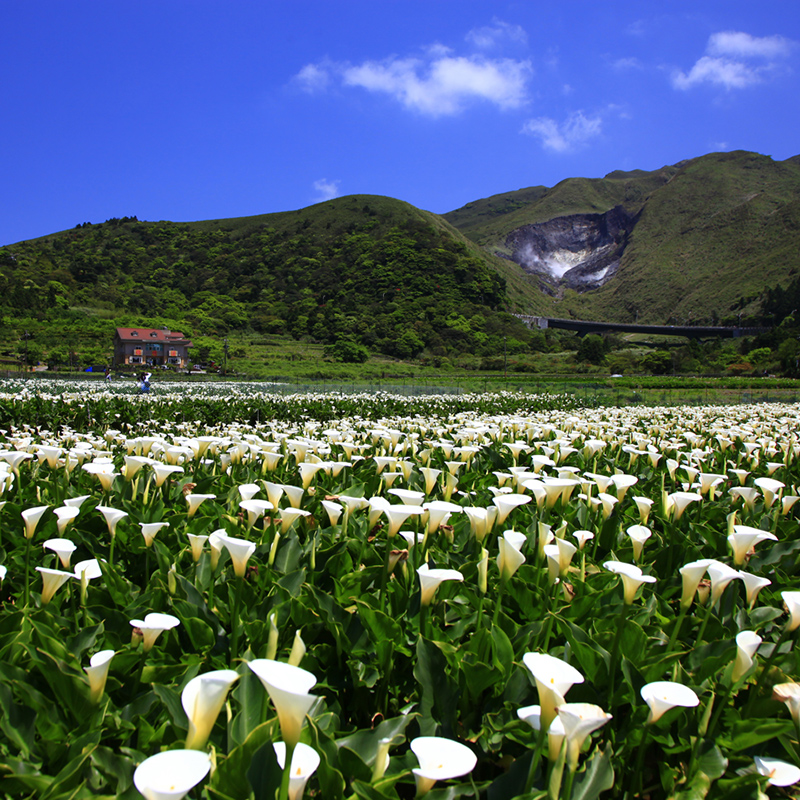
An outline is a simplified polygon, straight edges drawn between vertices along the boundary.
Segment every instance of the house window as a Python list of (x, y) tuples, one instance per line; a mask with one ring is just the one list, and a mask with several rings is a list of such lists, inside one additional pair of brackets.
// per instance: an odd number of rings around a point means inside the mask
[(139, 335), (137, 331), (131, 331), (131, 337), (138, 337), (138, 335)]
[(129, 359), (129, 363), (134, 364), (141, 364), (142, 360), (141, 356), (131, 356)]
[(151, 332), (150, 335), (151, 338), (158, 338), (158, 333), (156, 332)]

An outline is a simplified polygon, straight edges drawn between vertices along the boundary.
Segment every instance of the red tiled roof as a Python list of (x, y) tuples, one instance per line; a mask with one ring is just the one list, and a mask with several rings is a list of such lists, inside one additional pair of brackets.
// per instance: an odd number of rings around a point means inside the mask
[(152, 341), (174, 343), (181, 343), (187, 341), (185, 336), (179, 332), (175, 332), (163, 329), (139, 328), (116, 328), (116, 334), (121, 340), (128, 341)]

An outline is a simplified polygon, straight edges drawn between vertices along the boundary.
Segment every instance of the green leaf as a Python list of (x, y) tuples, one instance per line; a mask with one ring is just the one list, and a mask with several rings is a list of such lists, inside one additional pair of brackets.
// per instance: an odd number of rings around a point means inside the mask
[(709, 777), (711, 781), (719, 779), (726, 771), (729, 759), (725, 758), (718, 746), (712, 742), (704, 742), (697, 764), (699, 770)]
[(117, 753), (108, 747), (98, 746), (91, 755), (91, 759), (94, 766), (105, 775), (114, 780), (113, 786), (117, 794), (125, 792), (132, 784), (132, 778), (134, 767), (134, 762), (132, 758)]
[(156, 695), (165, 705), (173, 722), (180, 730), (188, 730), (188, 718), (182, 706), (180, 693), (170, 687), (158, 684), (153, 684), (153, 690)]
[(102, 622), (97, 625), (84, 628), (80, 630), (78, 634), (70, 639), (66, 644), (67, 650), (73, 654), (78, 659), (84, 651), (95, 646), (97, 640), (104, 632), (104, 625)]
[(76, 719), (81, 722), (91, 710), (91, 706), (88, 700), (88, 684), (74, 668), (47, 652), (40, 649), (39, 653), (46, 659), (46, 663), (42, 665), (41, 671), (51, 688), (56, 698), (63, 708), (69, 708)]
[(80, 754), (73, 758), (58, 774), (45, 792), (39, 796), (39, 800), (53, 800), (60, 794), (68, 791), (74, 788), (82, 779), (82, 775), (84, 764), (91, 756), (96, 746), (91, 746), (82, 748)]
[(508, 668), (510, 668), (514, 660), (514, 648), (509, 638), (503, 630), (498, 625), (491, 628), (491, 636), (493, 648), (493, 666), (504, 674)]
[(209, 789), (213, 789), (216, 794), (236, 800), (248, 800), (252, 788), (247, 774), (253, 760), (254, 754), (263, 746), (276, 740), (277, 728), (276, 719), (262, 724), (253, 730), (243, 744), (231, 751), (227, 758), (219, 762), (209, 785)]
[(711, 787), (712, 781), (710, 777), (701, 771), (697, 771), (685, 789), (672, 795), (671, 800), (703, 800), (708, 793)]
[(791, 720), (787, 719), (771, 720), (766, 720), (762, 718), (754, 718), (734, 722), (726, 736), (719, 736), (719, 743), (727, 750), (738, 752), (744, 751), (756, 745), (782, 735), (794, 735), (794, 726)]
[(360, 730), (336, 741), (336, 745), (340, 748), (346, 748), (358, 754), (362, 761), (369, 766), (373, 766), (381, 739), (391, 739), (395, 745), (400, 742), (407, 726), (420, 715), (414, 713), (408, 713), (381, 722), (374, 730)]
[(0, 767), (2, 779), (2, 790), (7, 796), (15, 794), (26, 794), (31, 790), (35, 792), (36, 796), (45, 791), (54, 780), (53, 776), (44, 775), (30, 763), (24, 760), (4, 758), (4, 764)]
[(363, 800), (396, 800), (397, 794), (393, 791), (389, 795), (377, 787), (363, 781), (356, 780), (351, 783), (351, 788), (357, 797)]
[(420, 728), (422, 735), (436, 735), (437, 728), (440, 724), (447, 731), (452, 731), (454, 727), (455, 714), (457, 707), (458, 691), (447, 673), (447, 661), (439, 648), (434, 643), (420, 637), (417, 643), (416, 652), (417, 658), (413, 674), (423, 689), (420, 707), (422, 714)]
[(232, 697), (238, 702), (241, 710), (235, 716), (231, 725), (231, 738), (236, 746), (241, 745), (263, 720), (263, 711), (266, 693), (258, 678), (247, 665), (243, 664), (239, 671), (240, 677), (231, 693)]
[(133, 583), (117, 573), (115, 567), (103, 561), (99, 561), (102, 572), (105, 588), (116, 606), (120, 609), (126, 609), (134, 602), (140, 593), (138, 588)]
[(308, 729), (312, 746), (320, 756), (320, 763), (316, 775), (320, 788), (323, 797), (337, 798), (343, 796), (345, 785), (344, 777), (338, 768), (338, 749), (333, 741), (314, 721), (308, 719)]
[(210, 626), (202, 619), (195, 617), (184, 617), (182, 620), (182, 628), (188, 636), (196, 652), (202, 652), (210, 649), (216, 644), (216, 637), (214, 632)]
[(556, 617), (559, 625), (563, 630), (581, 670), (589, 682), (593, 682), (597, 680), (600, 674), (607, 674), (610, 662), (610, 654), (596, 642), (594, 638), (581, 628), (566, 620)]
[(304, 583), (306, 578), (306, 571), (304, 567), (287, 575), (285, 575), (277, 581), (278, 585), (285, 589), (292, 598), (297, 598)]
[(302, 549), (298, 539), (297, 534), (293, 531), (289, 531), (286, 535), (282, 537), (279, 543), (274, 563), (275, 570), (286, 575), (297, 571), (302, 555)]
[(588, 762), (583, 772), (576, 776), (572, 791), (571, 800), (595, 800), (602, 792), (613, 788), (615, 777), (610, 755), (610, 745), (605, 750), (596, 752)]
[(4, 684), (0, 684), (0, 708), (3, 712), (3, 731), (20, 751), (29, 757), (36, 752), (35, 738), (36, 734), (35, 724), (36, 718), (36, 712), (28, 706), (20, 705), (15, 702), (11, 688)]
[(273, 742), (265, 742), (253, 755), (247, 774), (247, 779), (253, 790), (254, 798), (268, 798), (275, 797), (277, 792), (280, 788), (282, 776), (282, 771), (278, 763)]

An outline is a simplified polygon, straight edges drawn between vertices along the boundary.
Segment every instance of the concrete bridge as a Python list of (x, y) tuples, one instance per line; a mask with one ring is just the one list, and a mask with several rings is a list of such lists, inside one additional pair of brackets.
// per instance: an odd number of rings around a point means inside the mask
[(514, 314), (530, 328), (556, 328), (576, 331), (581, 336), (591, 333), (616, 332), (631, 333), (640, 333), (664, 336), (678, 336), (698, 339), (705, 338), (736, 338), (755, 335), (765, 332), (770, 328), (762, 327), (686, 326), (660, 325), (644, 325), (636, 323), (612, 323), (542, 317)]

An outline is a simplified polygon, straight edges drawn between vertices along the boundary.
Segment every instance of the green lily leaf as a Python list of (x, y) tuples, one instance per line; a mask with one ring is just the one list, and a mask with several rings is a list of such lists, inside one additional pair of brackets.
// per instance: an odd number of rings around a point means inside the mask
[(685, 789), (672, 795), (670, 800), (702, 800), (707, 796), (712, 784), (712, 779), (702, 771), (698, 771), (693, 777)]
[(338, 749), (335, 743), (314, 721), (308, 719), (308, 731), (310, 735), (310, 743), (320, 756), (320, 764), (315, 774), (323, 797), (342, 797), (345, 787), (345, 780), (338, 768)]
[(253, 755), (246, 777), (252, 789), (255, 798), (267, 798), (275, 796), (280, 787), (283, 772), (279, 765), (272, 741), (268, 741), (263, 744)]
[(235, 747), (241, 745), (264, 718), (264, 713), (266, 693), (258, 678), (245, 662), (239, 669), (240, 677), (232, 690), (231, 695), (237, 702), (241, 710), (235, 716), (230, 727), (230, 733), (231, 739)]
[(36, 736), (36, 712), (28, 705), (20, 705), (14, 699), (12, 689), (4, 683), (0, 683), (0, 708), (3, 713), (3, 722), (2, 729), (20, 751), (29, 757), (37, 752), (35, 740)]
[(277, 741), (277, 720), (270, 720), (255, 728), (243, 743), (230, 752), (227, 758), (220, 760), (209, 784), (208, 789), (213, 789), (215, 794), (237, 800), (249, 800), (251, 789), (251, 785), (247, 774), (252, 764), (255, 753), (267, 743), (271, 748), (272, 742)]
[(614, 786), (615, 775), (611, 760), (611, 752), (609, 747), (602, 751), (597, 751), (587, 763), (583, 772), (576, 775), (570, 800), (595, 800), (601, 793), (610, 789)]

